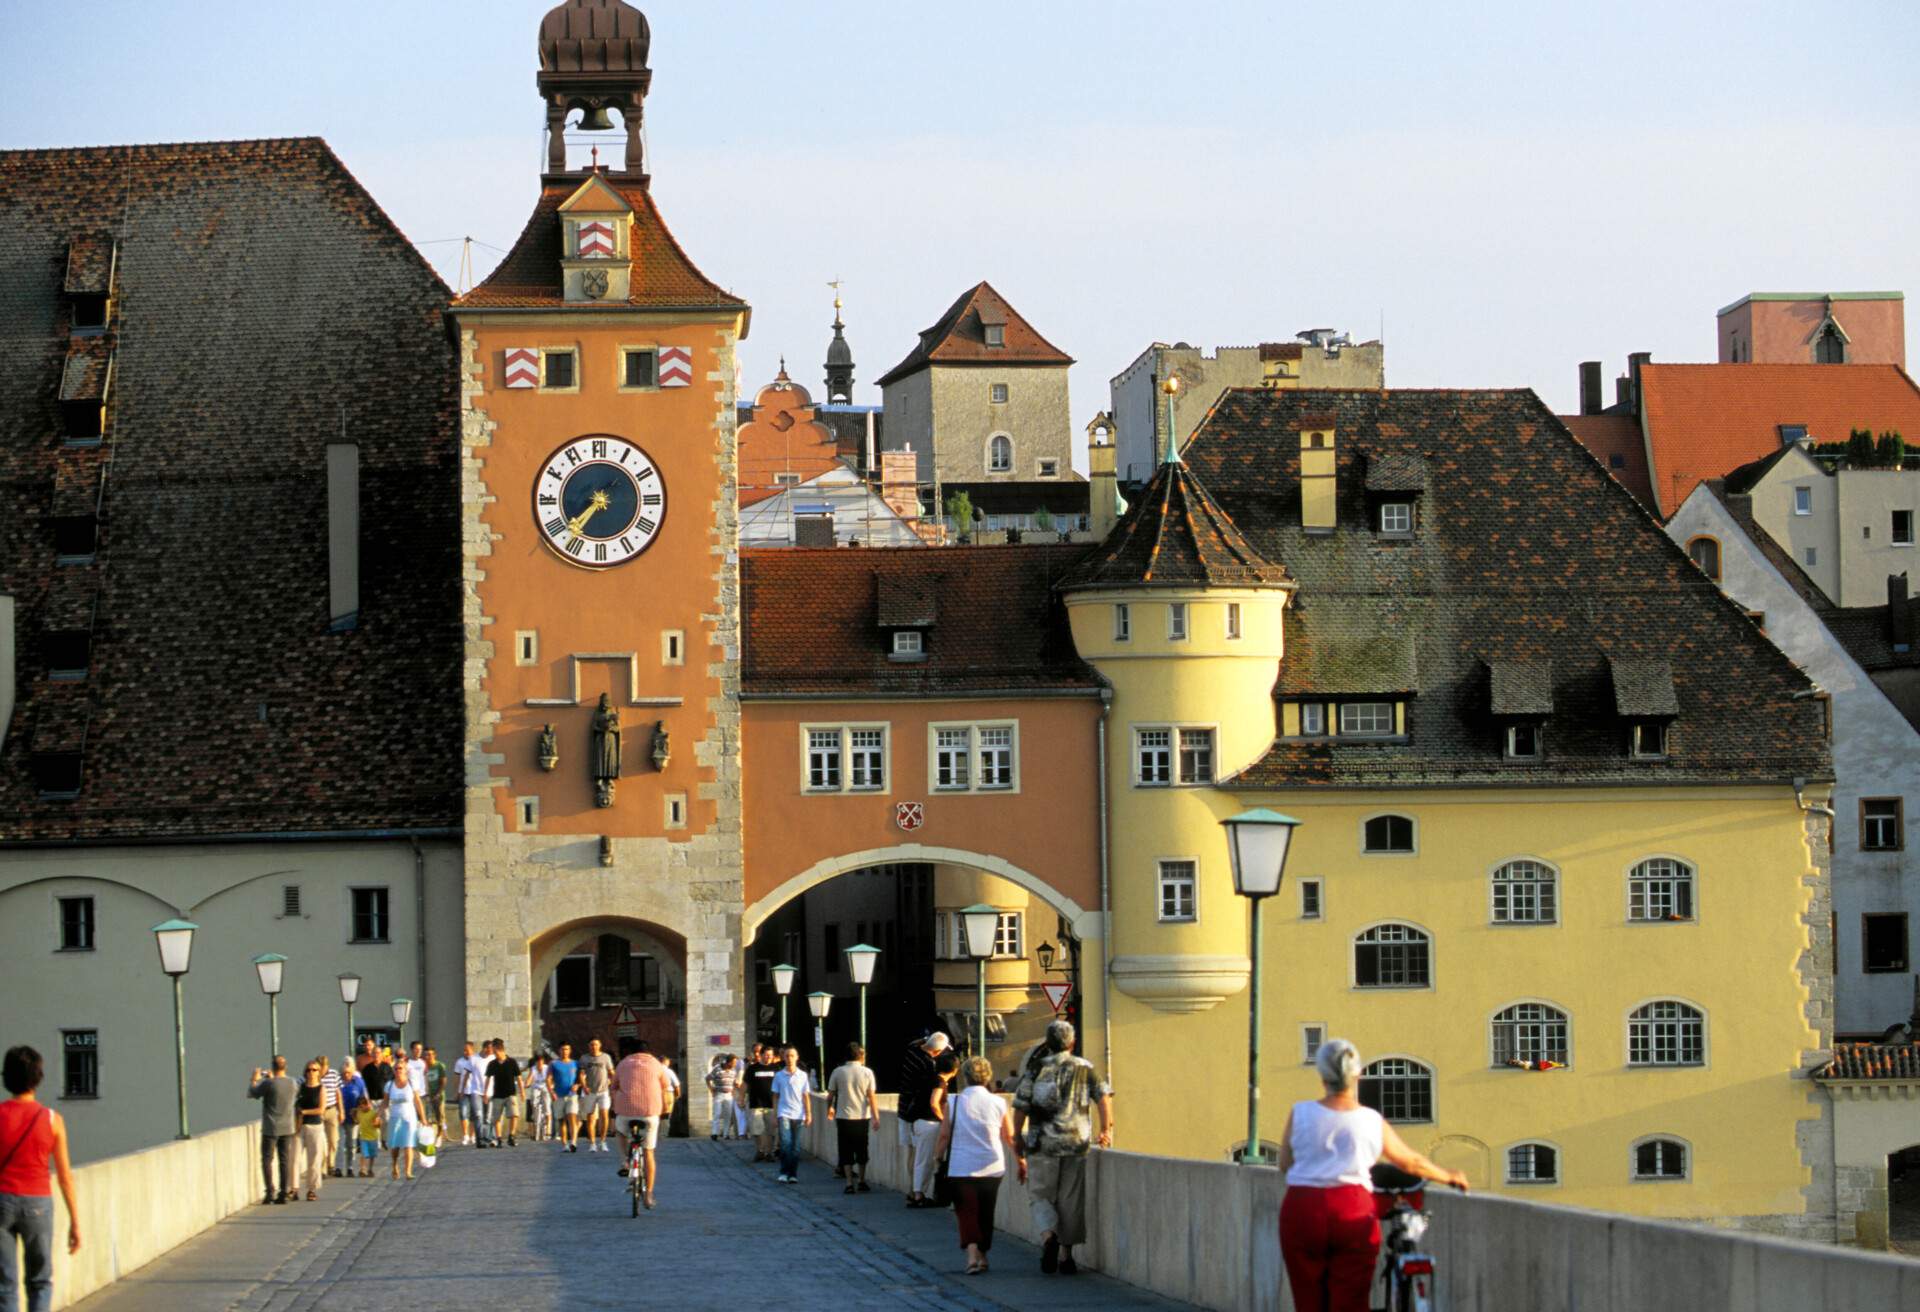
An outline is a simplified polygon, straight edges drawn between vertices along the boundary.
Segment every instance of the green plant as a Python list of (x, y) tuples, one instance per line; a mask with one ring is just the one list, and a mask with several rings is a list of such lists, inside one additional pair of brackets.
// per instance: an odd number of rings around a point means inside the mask
[(962, 541), (969, 541), (974, 522), (974, 510), (969, 493), (959, 492), (948, 497), (946, 504), (946, 514), (953, 524), (956, 535)]
[(1033, 518), (1033, 524), (1036, 531), (1045, 532), (1054, 530), (1054, 519), (1047, 507), (1041, 506), (1036, 512)]
[(1898, 470), (1903, 466), (1905, 457), (1905, 445), (1903, 437), (1897, 432), (1885, 432), (1880, 435), (1875, 447), (1875, 463), (1878, 467)]
[(1850, 432), (1846, 452), (1849, 463), (1855, 467), (1870, 467), (1874, 462), (1876, 454), (1874, 441), (1870, 430), (1855, 429)]

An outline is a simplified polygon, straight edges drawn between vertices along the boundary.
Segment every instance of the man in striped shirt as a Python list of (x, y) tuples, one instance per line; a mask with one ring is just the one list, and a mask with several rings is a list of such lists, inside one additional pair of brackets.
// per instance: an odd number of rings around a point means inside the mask
[(735, 1094), (738, 1077), (737, 1059), (735, 1054), (729, 1053), (722, 1056), (707, 1079), (712, 1096), (712, 1121), (710, 1138), (714, 1140), (737, 1138), (736, 1099)]
[(325, 1134), (327, 1174), (339, 1178), (337, 1146), (339, 1128), (343, 1118), (341, 1083), (340, 1074), (331, 1067), (330, 1057), (323, 1054), (316, 1059), (321, 1071), (321, 1097), (322, 1119)]

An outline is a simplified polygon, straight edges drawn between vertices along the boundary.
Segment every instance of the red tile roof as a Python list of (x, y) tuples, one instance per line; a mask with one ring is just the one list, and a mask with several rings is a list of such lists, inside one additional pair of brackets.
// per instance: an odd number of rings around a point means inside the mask
[(1724, 475), (1779, 448), (1781, 424), (1805, 425), (1815, 441), (1844, 441), (1855, 427), (1920, 435), (1920, 389), (1895, 365), (1737, 364), (1647, 364), (1640, 371), (1652, 465), (1650, 481), (1660, 514), (1671, 516), (1699, 482)]
[(1826, 1081), (1883, 1080), (1920, 1082), (1920, 1044), (1877, 1044), (1859, 1043), (1836, 1045), (1832, 1059), (1813, 1073), (1815, 1079)]
[[(970, 366), (1013, 365), (1072, 365), (1073, 359), (1044, 338), (984, 280), (961, 295), (933, 326), (921, 332), (919, 342), (907, 356), (877, 381), (880, 387), (932, 364)], [(987, 346), (984, 329), (987, 323), (1004, 325), (1004, 347)]]
[(1559, 417), (1574, 435), (1599, 461), (1604, 468), (1650, 510), (1657, 512), (1647, 468), (1646, 449), (1638, 417), (1627, 414), (1600, 414), (1596, 415), (1567, 415)]

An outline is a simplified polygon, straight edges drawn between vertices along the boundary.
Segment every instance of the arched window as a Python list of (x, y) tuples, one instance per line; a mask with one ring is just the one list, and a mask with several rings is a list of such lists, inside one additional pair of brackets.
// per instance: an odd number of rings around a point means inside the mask
[(1846, 362), (1847, 343), (1845, 338), (1836, 324), (1829, 322), (1816, 338), (1814, 346), (1814, 362), (1826, 364), (1842, 364)]
[(1629, 920), (1639, 922), (1691, 921), (1695, 914), (1695, 871), (1687, 862), (1668, 857), (1658, 857), (1645, 860), (1633, 867), (1629, 883)]
[(1532, 924), (1549, 924), (1557, 922), (1557, 872), (1550, 866), (1532, 859), (1517, 859), (1495, 869), (1492, 879), (1492, 920), (1496, 923)]
[(1003, 434), (992, 436), (989, 446), (988, 472), (999, 473), (1012, 472), (1014, 465), (1013, 444), (1011, 438)]
[(1690, 1005), (1674, 1000), (1658, 1000), (1644, 1005), (1631, 1013), (1629, 1023), (1629, 1064), (1635, 1066), (1696, 1066), (1704, 1064), (1705, 1044), (1705, 1013)]
[(1363, 850), (1370, 853), (1412, 853), (1415, 849), (1415, 832), (1413, 819), (1399, 815), (1380, 815), (1366, 820), (1363, 830), (1364, 839)]
[(1559, 1182), (1558, 1149), (1550, 1144), (1542, 1142), (1525, 1142), (1510, 1146), (1507, 1151), (1506, 1164), (1506, 1184), (1553, 1184)]
[(1721, 550), (1719, 542), (1714, 537), (1702, 535), (1692, 538), (1687, 545), (1687, 554), (1701, 571), (1710, 579), (1719, 581), (1721, 577)]
[(1569, 1018), (1565, 1012), (1545, 1003), (1518, 1003), (1495, 1014), (1492, 1024), (1492, 1062), (1496, 1066), (1550, 1062), (1565, 1066), (1570, 1063)]
[(1358, 1097), (1361, 1103), (1379, 1112), (1386, 1120), (1396, 1122), (1428, 1122), (1433, 1120), (1432, 1069), (1410, 1058), (1380, 1058), (1364, 1068), (1359, 1082)]
[(1686, 1142), (1670, 1137), (1654, 1137), (1637, 1141), (1632, 1148), (1632, 1179), (1650, 1181), (1687, 1179), (1690, 1171), (1690, 1151)]
[(1374, 926), (1355, 938), (1355, 985), (1364, 988), (1426, 988), (1431, 982), (1430, 939), (1426, 933), (1410, 925), (1391, 923)]

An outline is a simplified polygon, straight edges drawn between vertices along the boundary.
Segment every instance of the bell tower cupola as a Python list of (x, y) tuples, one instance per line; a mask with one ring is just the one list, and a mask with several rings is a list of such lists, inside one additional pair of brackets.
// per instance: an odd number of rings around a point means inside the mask
[(569, 0), (549, 11), (540, 26), (537, 86), (545, 104), (548, 141), (547, 170), (550, 175), (567, 173), (565, 134), (569, 113), (582, 111), (575, 128), (584, 131), (613, 130), (609, 110), (617, 113), (626, 136), (624, 171), (645, 181), (643, 102), (650, 87), (651, 71), (647, 65), (651, 34), (645, 15), (622, 0)]
[(835, 290), (833, 334), (827, 353), (825, 365), (826, 396), (829, 403), (843, 404), (852, 402), (854, 382), (854, 362), (850, 346), (844, 337), (843, 302), (840, 294), (841, 282), (837, 279), (829, 285)]

